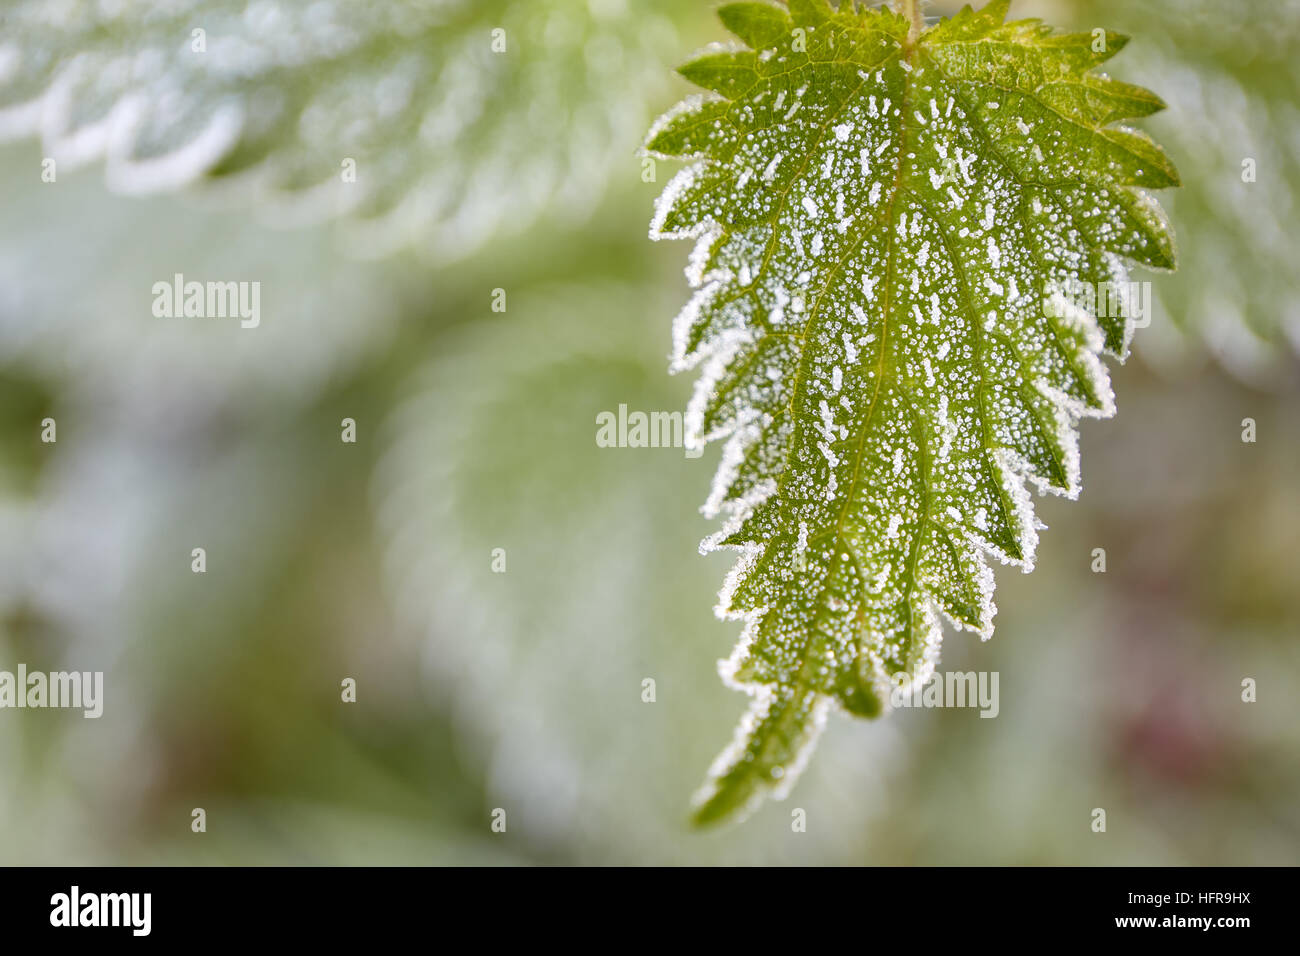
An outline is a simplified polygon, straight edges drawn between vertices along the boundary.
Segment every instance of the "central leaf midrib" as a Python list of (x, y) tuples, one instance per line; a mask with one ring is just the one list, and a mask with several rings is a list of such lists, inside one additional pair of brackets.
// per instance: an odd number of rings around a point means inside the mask
[(836, 536), (840, 533), (845, 518), (853, 502), (860, 475), (860, 469), (866, 436), (871, 426), (883, 385), (890, 327), (890, 310), (893, 305), (895, 279), (897, 271), (896, 251), (897, 247), (898, 200), (903, 190), (905, 159), (908, 142), (907, 119), (911, 96), (911, 61), (914, 48), (908, 48), (899, 63), (906, 62), (908, 67), (904, 71), (899, 117), (899, 142), (894, 180), (891, 187), (886, 222), (886, 233), (889, 245), (882, 289), (881, 327), (879, 356), (871, 401), (866, 415), (858, 429), (858, 440), (854, 458), (854, 472), (846, 491), (845, 502), (835, 523)]
[[(896, 253), (896, 237), (899, 196), (903, 190), (906, 152), (908, 147), (907, 118), (911, 96), (913, 47), (900, 48), (899, 62), (904, 64), (898, 126), (898, 143), (895, 172), (884, 221), (889, 247), (882, 289), (882, 322), (876, 379), (868, 411), (858, 430), (858, 442), (854, 457), (854, 471), (845, 495), (845, 503), (832, 529), (815, 536), (814, 540), (824, 537), (839, 540), (847, 550), (852, 551), (842, 537), (844, 519), (853, 503), (861, 472), (861, 462), (867, 434), (873, 421), (883, 384), (889, 341), (889, 312), (893, 296), (894, 278), (897, 270)], [(805, 328), (805, 344), (815, 329), (820, 329), (825, 314), (819, 306), (832, 279), (828, 279)], [(795, 405), (805, 385), (807, 374), (802, 374), (789, 403)], [(810, 640), (801, 650), (801, 674), (813, 648)], [(792, 469), (785, 467), (777, 493), (783, 491)], [(810, 359), (806, 343), (800, 372)], [(792, 441), (790, 453), (786, 457), (787, 466), (799, 442)], [(861, 654), (860, 634), (855, 634), (854, 639)], [(854, 554), (855, 565), (862, 566)], [(823, 586), (818, 600), (827, 590)]]

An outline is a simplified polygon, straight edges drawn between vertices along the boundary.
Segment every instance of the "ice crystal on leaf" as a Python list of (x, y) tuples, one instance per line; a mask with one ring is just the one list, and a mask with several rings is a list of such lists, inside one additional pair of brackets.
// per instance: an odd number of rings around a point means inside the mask
[(1125, 314), (1090, 315), (1064, 293), (1082, 283), (1124, 283), (1129, 262), (1170, 270), (1175, 258), (1170, 226), (1146, 190), (1177, 185), (1177, 172), (1156, 144), (1118, 121), (1152, 114), (1164, 105), (1154, 94), (1094, 71), (1126, 43), (1117, 33), (1061, 34), (1035, 20), (1004, 22), (1010, 0), (969, 8), (909, 40), (909, 21), (886, 9), (833, 8), (824, 0), (791, 0), (788, 8), (755, 2), (726, 4), (719, 17), (746, 46), (710, 48), (680, 69), (707, 93), (689, 99), (657, 123), (645, 146), (652, 155), (690, 160), (659, 199), (650, 235), (697, 241), (686, 275), (696, 292), (676, 321), (674, 368), (703, 368), (689, 413), (690, 441), (727, 440), (706, 513), (724, 515), (725, 527), (701, 546), (741, 551), (720, 596), (719, 614), (746, 622), (740, 644), (722, 667), (724, 679), (755, 697), (731, 745), (719, 756), (696, 803), (699, 823), (723, 819), (790, 788), (832, 706), (866, 717), (882, 713), (892, 688), (927, 681), (937, 661), (943, 621), (989, 638), (994, 627), (993, 576), (986, 557), (1031, 569), (1039, 528), (1026, 485), (1074, 498), (1080, 490), (1076, 422), (1114, 413), (1103, 355), (1125, 356), (1133, 323)]

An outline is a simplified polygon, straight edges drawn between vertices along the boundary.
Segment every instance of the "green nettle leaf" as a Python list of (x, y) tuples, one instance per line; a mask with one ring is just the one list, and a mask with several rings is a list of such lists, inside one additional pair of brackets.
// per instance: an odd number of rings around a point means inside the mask
[(740, 644), (722, 669), (725, 680), (756, 698), (697, 799), (697, 822), (717, 821), (789, 790), (833, 704), (861, 717), (881, 714), (891, 696), (927, 681), (938, 659), (943, 620), (988, 639), (994, 627), (993, 576), (985, 557), (1031, 569), (1039, 529), (1025, 485), (1073, 498), (1079, 491), (1077, 420), (1114, 413), (1103, 353), (1124, 358), (1134, 320), (1121, 308), (1084, 308), (1079, 289), (1126, 289), (1126, 262), (1172, 270), (1176, 259), (1170, 226), (1146, 190), (1178, 184), (1176, 171), (1157, 145), (1116, 121), (1151, 114), (1164, 105), (1156, 95), (1093, 71), (1126, 43), (1117, 33), (1059, 34), (1034, 19), (1003, 23), (1010, 0), (998, 0), (922, 31), (902, 14), (816, 0), (791, 0), (788, 9), (763, 3), (727, 3), (719, 17), (748, 47), (710, 49), (680, 69), (709, 93), (689, 99), (655, 125), (645, 148), (653, 155), (690, 159), (659, 199), (651, 236), (697, 240), (687, 275), (696, 292), (675, 326), (675, 370), (704, 366), (688, 416), (692, 442), (728, 439), (706, 513), (726, 515), (726, 527), (701, 545), (742, 552), (720, 595), (719, 615), (746, 622)]
[(122, 0), (110, 4), (92, 0), (13, 0), (0, 9), (0, 140), (37, 135), (60, 170), (103, 158), (109, 187), (129, 194), (173, 189), (204, 178), (248, 182), (260, 209), (277, 223), (309, 222), (346, 215), (353, 228), (346, 235), (362, 254), (379, 255), (415, 242), (439, 259), (459, 257), (497, 235), (529, 226), (544, 209), (577, 216), (591, 207), (613, 162), (626, 161), (626, 142), (641, 131), (640, 105), (656, 88), (658, 49), (671, 41), (675, 30), (661, 12), (634, 13), (616, 2), (573, 0), (406, 0), (378, 3), (295, 0)]
[[(1266, 30), (1259, 30), (1253, 18), (1222, 18), (1222, 5), (1211, 0), (1102, 0), (1088, 4), (1090, 18), (1119, 13), (1141, 33), (1142, 56), (1132, 64), (1136, 75), (1161, 82), (1173, 116), (1161, 123), (1161, 134), (1184, 168), (1185, 185), (1170, 202), (1171, 212), (1180, 220), (1202, 224), (1181, 238), (1179, 278), (1161, 283), (1155, 297), (1169, 321), (1161, 324), (1201, 338), (1226, 369), (1258, 385), (1285, 375), (1289, 350), (1300, 353), (1300, 289), (1294, 281), (1294, 264), (1300, 257), (1300, 232), (1291, 227), (1294, 211), (1300, 204), (1300, 126), (1294, 113), (1300, 98), (1300, 72), (1294, 68), (1296, 40), (1300, 35), (1300, 4), (1269, 4)], [(1176, 356), (1176, 342), (1169, 341), (1164, 356), (1152, 351), (1153, 358)]]

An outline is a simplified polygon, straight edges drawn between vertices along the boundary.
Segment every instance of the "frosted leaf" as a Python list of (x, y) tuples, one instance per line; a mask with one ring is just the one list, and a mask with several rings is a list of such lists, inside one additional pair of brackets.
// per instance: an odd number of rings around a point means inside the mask
[(0, 140), (38, 135), (60, 171), (103, 159), (109, 187), (127, 193), (168, 191), (204, 178), (238, 181), (268, 222), (289, 225), (345, 217), (344, 241), (360, 255), (378, 256), (412, 243), (440, 260), (462, 256), (495, 236), (520, 230), (547, 209), (579, 218), (600, 194), (597, 186), (641, 129), (640, 105), (658, 90), (656, 65), (675, 32), (664, 15), (611, 2), (472, 0), (410, 0), (373, 4), (335, 0), (176, 0), (163, 5), (153, 0), (15, 0), (4, 12), (0, 44)]
[[(1026, 485), (1074, 498), (1080, 491), (1076, 423), (1114, 412), (1102, 353), (1125, 357), (1133, 323), (1123, 312), (1049, 307), (1070, 284), (1122, 281), (1127, 261), (1167, 270), (1175, 264), (1171, 230), (1145, 190), (1178, 184), (1175, 169), (1152, 140), (1116, 121), (1150, 114), (1163, 106), (1156, 96), (1093, 71), (1126, 42), (1114, 33), (1097, 53), (1092, 34), (1062, 35), (1035, 21), (1004, 22), (1008, 0), (962, 12), (908, 42), (908, 21), (887, 10), (834, 10), (823, 0), (802, 0), (781, 8), (762, 3), (725, 4), (718, 15), (749, 49), (706, 52), (680, 71), (709, 92), (656, 127), (645, 148), (653, 155), (691, 159), (657, 205), (651, 237), (696, 239), (689, 278), (697, 292), (676, 322), (674, 368), (703, 367), (688, 416), (693, 440), (729, 442), (706, 509), (728, 519), (705, 546), (741, 551), (720, 597), (719, 614), (746, 622), (738, 648), (721, 667), (725, 680), (755, 697), (731, 746), (720, 755), (698, 800), (697, 821), (709, 822), (752, 808), (768, 791), (780, 797), (792, 786), (832, 705), (865, 717), (882, 712), (892, 684), (925, 682), (938, 659), (943, 620), (987, 638), (994, 628), (993, 580), (987, 557), (1031, 569), (1039, 526)], [(843, 230), (827, 226), (832, 213), (855, 216)]]

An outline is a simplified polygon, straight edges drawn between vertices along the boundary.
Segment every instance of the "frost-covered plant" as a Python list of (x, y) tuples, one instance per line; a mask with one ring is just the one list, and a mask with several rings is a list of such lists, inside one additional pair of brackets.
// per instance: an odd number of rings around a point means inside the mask
[(878, 10), (848, 1), (791, 0), (788, 8), (760, 2), (727, 3), (718, 15), (745, 46), (709, 49), (680, 70), (708, 93), (690, 98), (656, 124), (645, 147), (652, 155), (689, 160), (658, 202), (650, 235), (696, 241), (687, 275), (696, 292), (675, 323), (675, 369), (703, 368), (688, 414), (690, 442), (727, 441), (706, 513), (728, 519), (701, 549), (734, 548), (741, 554), (722, 591), (718, 614), (746, 622), (740, 644), (721, 668), (725, 680), (755, 697), (731, 744), (718, 758), (698, 799), (697, 821), (716, 822), (790, 789), (832, 707), (871, 717), (887, 709), (890, 693), (927, 682), (938, 659), (943, 620), (988, 639), (994, 629), (993, 576), (985, 558), (1032, 569), (1039, 528), (1026, 486), (1072, 498), (1080, 493), (1076, 422), (1114, 413), (1104, 354), (1124, 359), (1134, 323), (1124, 309), (1085, 311), (1070, 290), (1126, 285), (1128, 262), (1172, 270), (1176, 259), (1170, 226), (1146, 190), (1178, 185), (1176, 170), (1157, 145), (1120, 121), (1152, 114), (1164, 106), (1156, 95), (1095, 71), (1126, 43), (1115, 33), (1060, 34), (1032, 19), (1004, 23), (1010, 0), (997, 0), (926, 29), (915, 0)]
[(575, 217), (589, 210), (614, 159), (640, 131), (639, 103), (656, 89), (658, 51), (674, 33), (663, 9), (633, 11), (618, 3), (567, 0), (405, 0), (383, 3), (292, 0), (124, 0), (120, 2), (13, 0), (0, 11), (0, 141), (40, 135), (47, 157), (65, 169), (103, 159), (110, 188), (131, 194), (171, 190), (203, 179), (242, 182), (266, 218), (281, 226), (347, 216), (346, 240), (361, 254), (374, 257), (414, 244), (439, 261), (465, 256), (495, 236), (528, 227), (543, 210)]

